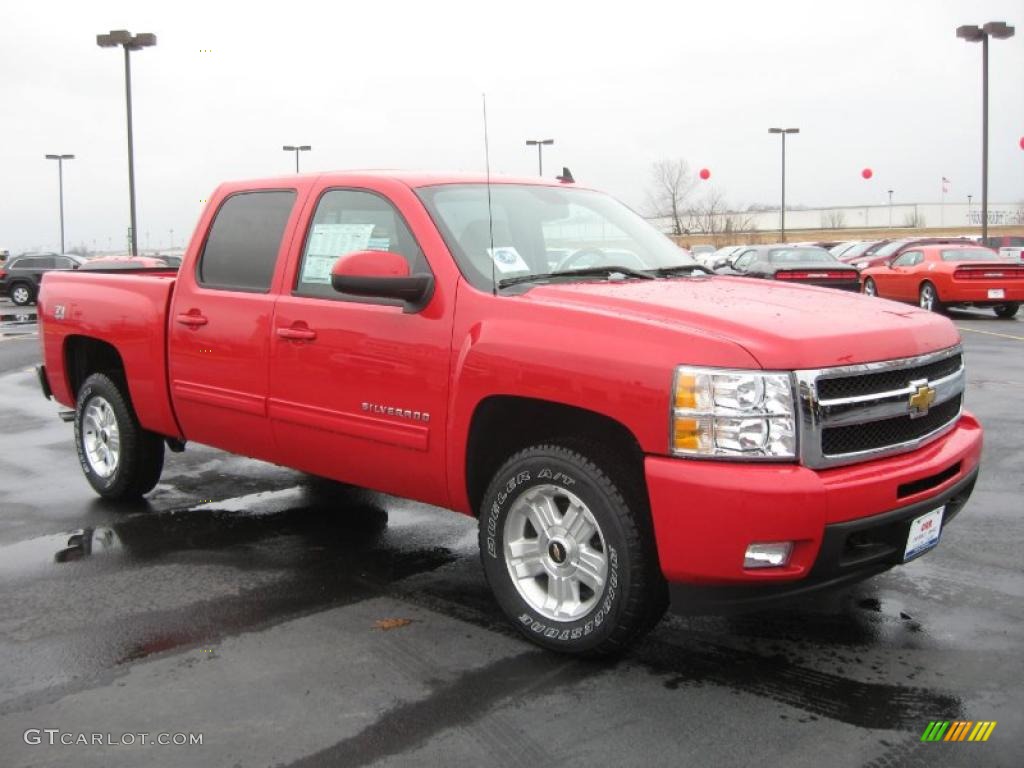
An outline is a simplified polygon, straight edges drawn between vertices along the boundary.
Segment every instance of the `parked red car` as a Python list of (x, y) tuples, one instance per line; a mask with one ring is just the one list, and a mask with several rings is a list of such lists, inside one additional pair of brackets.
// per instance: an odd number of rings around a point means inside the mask
[(861, 274), (863, 293), (902, 301), (915, 302), (924, 309), (939, 311), (948, 306), (976, 306), (991, 307), (999, 318), (1011, 318), (1017, 313), (1024, 296), (1024, 267), (1007, 262), (990, 249), (974, 245), (958, 244), (939, 244), (916, 247), (905, 251), (889, 264), (867, 268)]

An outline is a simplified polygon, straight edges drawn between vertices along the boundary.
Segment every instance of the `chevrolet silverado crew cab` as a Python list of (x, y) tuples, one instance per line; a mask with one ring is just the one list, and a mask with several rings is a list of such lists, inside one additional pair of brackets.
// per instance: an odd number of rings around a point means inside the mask
[(482, 565), (499, 605), (524, 635), (543, 647), (594, 656), (621, 650), (656, 623), (671, 600), (682, 610), (711, 594), (724, 602), (758, 600), (863, 579), (927, 552), (968, 499), (977, 475), (983, 434), (977, 420), (963, 409), (965, 374), (959, 336), (949, 320), (918, 308), (833, 290), (712, 275), (630, 210), (604, 194), (565, 183), (373, 173), (329, 173), (221, 185), (210, 199), (179, 269), (47, 274), (39, 308), (46, 361), (39, 371), (43, 391), (73, 410), (75, 441), (83, 473), (99, 495), (114, 500), (146, 494), (160, 479), (165, 453), (192, 441), (478, 517)]

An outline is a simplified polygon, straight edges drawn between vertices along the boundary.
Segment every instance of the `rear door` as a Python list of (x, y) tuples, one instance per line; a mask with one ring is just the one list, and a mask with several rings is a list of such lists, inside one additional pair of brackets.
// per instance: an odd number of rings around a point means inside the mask
[(318, 475), (437, 504), (448, 504), (444, 454), (453, 302), (442, 281), (435, 280), (434, 294), (426, 307), (411, 313), (394, 301), (351, 297), (335, 292), (330, 283), (329, 270), (338, 257), (350, 252), (370, 250), (391, 251), (405, 258), (412, 274), (434, 274), (420, 245), (429, 222), (421, 205), (406, 187), (400, 210), (393, 197), (370, 187), (322, 189), (298, 258), (275, 309), (271, 339), (269, 414), (284, 464)]
[(267, 459), (274, 457), (274, 445), (267, 416), (267, 399), (271, 325), (281, 254), (285, 252), (300, 209), (298, 189), (247, 190), (227, 195), (219, 205), (192, 268), (179, 272), (169, 319), (169, 366), (171, 394), (179, 423), (185, 438), (249, 456)]

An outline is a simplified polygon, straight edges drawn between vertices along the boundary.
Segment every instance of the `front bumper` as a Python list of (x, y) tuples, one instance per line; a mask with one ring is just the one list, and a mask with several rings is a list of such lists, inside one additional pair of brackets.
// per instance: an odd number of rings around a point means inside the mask
[[(648, 457), (644, 462), (661, 570), (679, 596), (695, 587), (712, 588), (708, 592), (727, 602), (772, 597), (863, 579), (901, 562), (910, 520), (946, 503), (943, 527), (958, 513), (968, 498), (976, 480), (982, 444), (982, 430), (975, 417), (965, 412), (954, 430), (928, 445), (906, 454), (853, 465), (817, 471), (795, 464), (755, 464)], [(763, 569), (743, 568), (744, 552), (750, 543), (793, 541), (792, 555), (786, 566)]]

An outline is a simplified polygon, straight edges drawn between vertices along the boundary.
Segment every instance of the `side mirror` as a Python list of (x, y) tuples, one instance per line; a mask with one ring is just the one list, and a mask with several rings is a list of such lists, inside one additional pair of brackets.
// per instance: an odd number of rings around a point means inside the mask
[(338, 292), (356, 296), (397, 300), (403, 302), (405, 311), (409, 312), (421, 310), (432, 296), (434, 280), (430, 275), (410, 275), (408, 263), (402, 255), (386, 251), (356, 251), (340, 257), (335, 263), (331, 272), (332, 287)]

